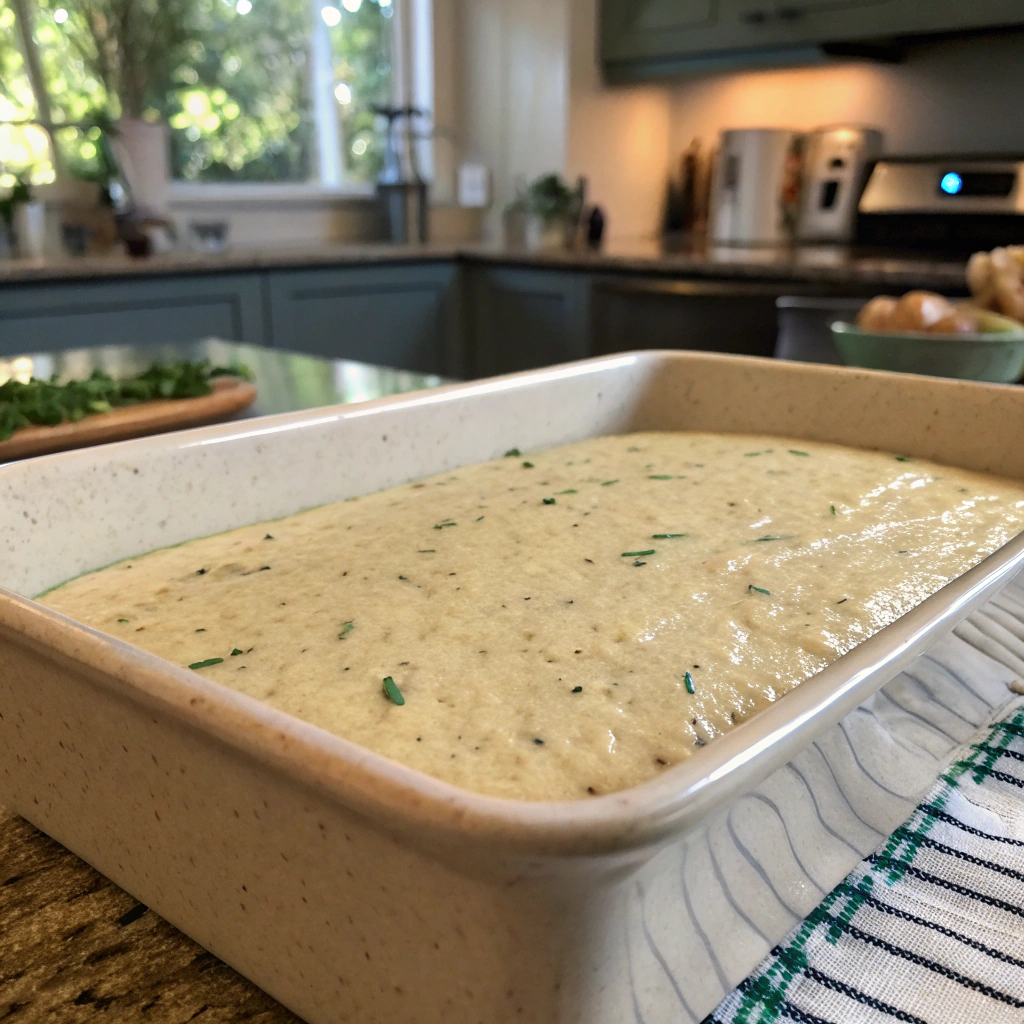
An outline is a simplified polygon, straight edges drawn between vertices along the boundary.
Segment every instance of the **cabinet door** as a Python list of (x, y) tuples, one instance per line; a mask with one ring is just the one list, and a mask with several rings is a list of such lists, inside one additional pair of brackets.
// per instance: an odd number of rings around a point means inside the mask
[(779, 285), (751, 283), (678, 282), (623, 278), (595, 280), (592, 293), (593, 355), (639, 349), (685, 349), (767, 356), (773, 355), (777, 332), (775, 300), (780, 293)]
[(500, 267), (481, 267), (471, 270), (472, 332), (470, 366), (475, 376), (488, 376), (525, 370), (586, 357), (588, 353), (587, 302), (589, 283), (585, 275), (571, 272)]
[(456, 269), (453, 263), (423, 263), (276, 271), (266, 275), (274, 346), (316, 355), (354, 360), (418, 372), (457, 375), (462, 372)]
[(0, 287), (0, 355), (108, 345), (186, 342), (211, 337), (255, 344), (263, 343), (260, 286), (258, 274), (197, 275), (74, 282), (54, 282)]
[(904, 35), (952, 32), (1024, 23), (1024, 4), (1019, 0), (911, 0), (692, 0), (602, 0), (599, 47), (607, 78), (616, 82), (655, 77), (701, 66), (720, 67), (811, 61), (825, 44), (862, 43)]

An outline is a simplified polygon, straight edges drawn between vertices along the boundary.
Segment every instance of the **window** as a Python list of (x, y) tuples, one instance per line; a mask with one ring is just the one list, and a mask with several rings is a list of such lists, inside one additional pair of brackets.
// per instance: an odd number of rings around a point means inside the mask
[(381, 165), (383, 143), (371, 108), (391, 102), (398, 75), (392, 72), (393, 35), (407, 0), (0, 0), (0, 121), (21, 123), (0, 125), (0, 186), (25, 173), (40, 184), (55, 177), (43, 126), (51, 129), (58, 161), (74, 176), (95, 179), (107, 173), (102, 126), (120, 115), (165, 121), (170, 125), (172, 177), (191, 182), (316, 182), (330, 186), (373, 181)]

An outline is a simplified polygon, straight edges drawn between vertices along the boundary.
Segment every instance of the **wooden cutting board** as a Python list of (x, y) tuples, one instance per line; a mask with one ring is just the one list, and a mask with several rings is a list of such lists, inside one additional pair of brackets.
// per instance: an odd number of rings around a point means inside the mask
[(205, 396), (182, 399), (162, 399), (116, 408), (109, 412), (87, 417), (75, 423), (67, 422), (52, 426), (32, 426), (19, 429), (8, 440), (0, 442), (0, 463), (17, 459), (203, 425), (224, 420), (251, 405), (257, 394), (254, 384), (232, 377), (219, 377), (211, 381), (212, 393)]

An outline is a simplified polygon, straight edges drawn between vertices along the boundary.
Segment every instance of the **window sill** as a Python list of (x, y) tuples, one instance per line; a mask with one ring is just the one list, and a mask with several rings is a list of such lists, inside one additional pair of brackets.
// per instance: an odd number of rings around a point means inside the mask
[(332, 187), (301, 183), (195, 183), (176, 181), (171, 185), (170, 200), (171, 206), (194, 206), (210, 204), (222, 207), (262, 207), (273, 206), (318, 207), (351, 204), (361, 205), (374, 198), (376, 188), (371, 184), (351, 183), (344, 186)]

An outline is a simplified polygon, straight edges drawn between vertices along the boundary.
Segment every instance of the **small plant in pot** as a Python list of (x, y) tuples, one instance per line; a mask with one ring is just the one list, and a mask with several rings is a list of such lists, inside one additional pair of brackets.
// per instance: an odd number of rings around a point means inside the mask
[(581, 178), (575, 187), (571, 187), (555, 172), (538, 177), (520, 192), (508, 211), (523, 218), (523, 241), (527, 248), (534, 250), (546, 250), (570, 248), (575, 244), (584, 200), (584, 182)]

